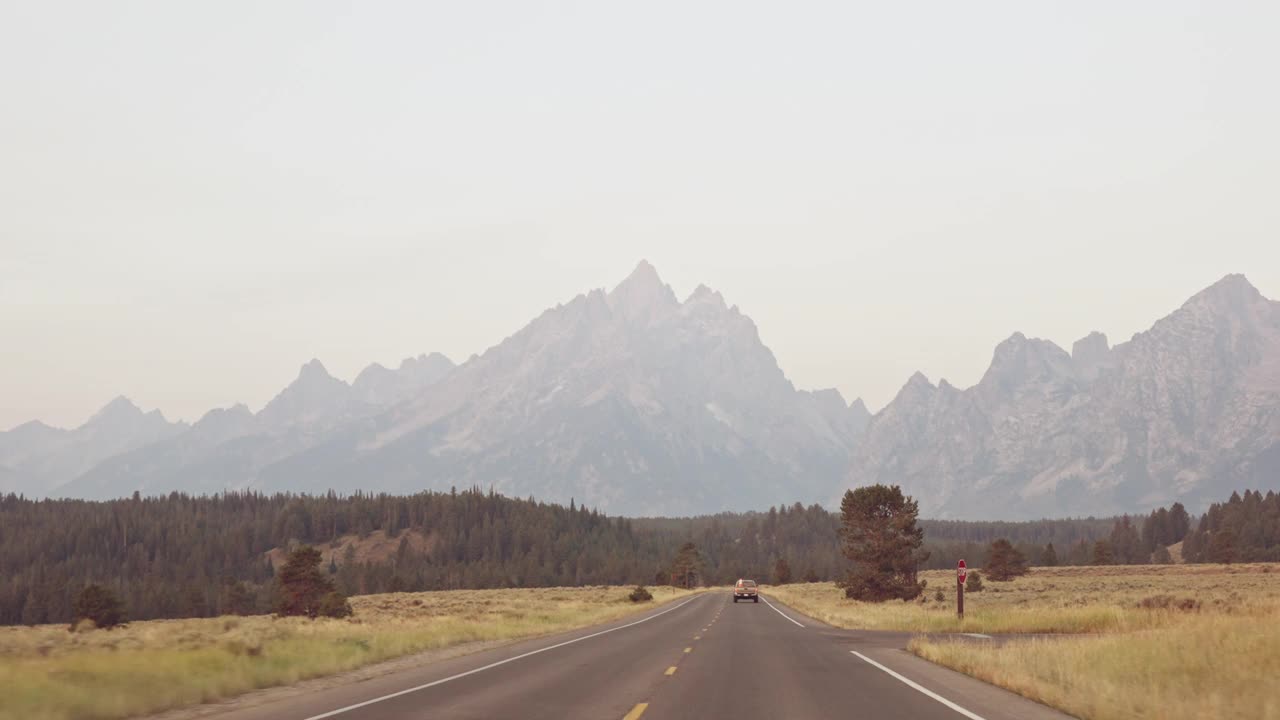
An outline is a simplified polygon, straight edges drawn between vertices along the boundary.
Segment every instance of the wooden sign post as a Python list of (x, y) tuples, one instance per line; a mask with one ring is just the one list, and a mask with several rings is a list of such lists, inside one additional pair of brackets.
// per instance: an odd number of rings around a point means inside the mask
[(957, 566), (957, 610), (958, 618), (963, 619), (964, 615), (964, 586), (967, 576), (967, 567), (964, 559), (960, 559)]

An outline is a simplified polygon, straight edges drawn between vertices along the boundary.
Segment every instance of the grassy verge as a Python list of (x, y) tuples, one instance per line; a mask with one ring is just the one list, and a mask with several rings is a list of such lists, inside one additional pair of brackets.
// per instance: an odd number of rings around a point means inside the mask
[[(1172, 609), (1150, 609), (1139, 606), (1146, 599), (1167, 596), (1177, 601), (1189, 599), (1200, 603), (1198, 614), (1244, 614), (1259, 617), (1275, 617), (1280, 611), (1280, 566), (1258, 565), (1197, 565), (1036, 568), (1031, 574), (1006, 583), (986, 582), (986, 589), (978, 593), (966, 593), (966, 615), (962, 621), (955, 616), (955, 575), (949, 571), (931, 571), (921, 574), (929, 583), (922, 600), (910, 602), (864, 603), (844, 599), (843, 591), (829, 583), (800, 584), (766, 588), (766, 593), (809, 615), (837, 627), (918, 632), (1035, 633), (1099, 633), (1144, 631), (1166, 627), (1187, 613)], [(938, 588), (943, 590), (943, 601), (934, 600)]]
[(342, 672), (388, 659), (472, 641), (521, 639), (609, 621), (691, 593), (669, 588), (653, 588), (654, 602), (634, 604), (625, 598), (631, 588), (600, 587), (406, 593), (352, 598), (356, 616), (349, 620), (274, 619), (268, 616), (139, 622), (118, 630), (69, 633), (64, 626), (8, 627), (0, 630), (0, 720), (109, 720), (226, 698), (246, 692)]
[[(1037, 633), (1088, 633), (1077, 637), (1014, 640), (1000, 645), (918, 637), (909, 644), (913, 653), (1088, 720), (1236, 718), (1280, 720), (1280, 565), (1256, 564), (1040, 568), (1010, 583), (987, 582), (985, 591), (966, 594), (966, 617), (962, 622), (955, 617), (954, 576), (951, 572), (925, 572), (929, 585), (923, 601), (870, 604), (844, 600), (842, 591), (827, 583), (769, 588), (767, 592), (805, 613), (838, 627), (922, 632)], [(933, 599), (937, 587), (945, 589), (943, 601)]]
[(1280, 617), (1263, 618), (1203, 615), (1179, 619), (1163, 629), (1101, 636), (1010, 642), (1000, 647), (949, 641), (912, 640), (911, 651), (925, 658), (1090, 720), (1115, 720), (1135, 718), (1160, 718), (1164, 720), (1201, 720), (1211, 718), (1280, 719)]

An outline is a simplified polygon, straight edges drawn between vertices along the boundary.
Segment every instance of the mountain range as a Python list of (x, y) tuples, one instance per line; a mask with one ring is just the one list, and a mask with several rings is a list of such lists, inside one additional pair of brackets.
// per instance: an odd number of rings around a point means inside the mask
[(211, 411), (194, 424), (172, 423), (119, 397), (79, 428), (63, 431), (34, 421), (0, 434), (0, 491), (38, 496), (104, 498), (178, 491), (410, 492), (477, 486), (514, 496), (583, 503), (617, 515), (680, 515), (751, 509), (792, 501), (836, 503), (846, 487), (891, 481), (919, 499), (923, 515), (944, 518), (1020, 518), (1137, 512), (1178, 499), (1196, 508), (1239, 487), (1280, 487), (1280, 304), (1265, 298), (1240, 275), (1224, 278), (1130, 341), (1113, 346), (1098, 332), (1079, 340), (1069, 353), (1050, 342), (1016, 333), (996, 348), (990, 368), (975, 386), (963, 390), (916, 374), (874, 418), (859, 399), (850, 404), (836, 390), (800, 391), (787, 379), (750, 319), (705, 285), (681, 301), (646, 262), (611, 291), (594, 290), (544, 312), (515, 334), (458, 367), (439, 353), (407, 359), (395, 370), (373, 363), (349, 383), (333, 377), (317, 359), (303, 365), (296, 380), (255, 414), (243, 405)]
[(877, 481), (898, 483), (921, 499), (922, 511), (938, 517), (1032, 517), (1135, 512), (1178, 501), (1197, 509), (1243, 488), (1280, 488), (1280, 303), (1264, 298), (1242, 275), (1229, 275), (1128, 341), (1110, 348), (1106, 337), (1096, 332), (1076, 342), (1070, 354), (1053, 343), (1016, 333), (996, 348), (991, 365), (977, 385), (962, 391), (942, 381), (936, 386), (917, 373), (870, 424), (851, 457), (849, 481), (853, 486)]

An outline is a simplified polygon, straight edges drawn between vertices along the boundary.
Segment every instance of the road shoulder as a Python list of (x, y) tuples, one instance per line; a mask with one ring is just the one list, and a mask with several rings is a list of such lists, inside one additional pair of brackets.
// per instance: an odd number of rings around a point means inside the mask
[[(817, 636), (835, 643), (844, 649), (852, 662), (866, 663), (868, 659), (897, 675), (918, 685), (967, 711), (981, 720), (1070, 720), (1070, 715), (1005, 689), (915, 656), (905, 648), (915, 634), (895, 631), (849, 630), (838, 628), (803, 614), (775, 598), (770, 597), (772, 603)], [(961, 638), (977, 642), (1000, 642), (999, 635), (988, 638)]]

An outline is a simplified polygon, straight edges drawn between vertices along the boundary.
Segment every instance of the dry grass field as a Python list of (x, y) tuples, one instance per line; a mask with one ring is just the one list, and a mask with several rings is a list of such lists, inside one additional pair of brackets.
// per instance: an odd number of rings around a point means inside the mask
[(68, 632), (66, 626), (0, 627), (0, 720), (56, 720), (121, 718), (230, 697), (244, 692), (342, 672), (404, 655), (476, 641), (528, 638), (611, 620), (688, 595), (688, 591), (654, 587), (654, 602), (634, 604), (625, 598), (631, 588), (596, 587), (407, 593), (352, 597), (355, 617), (347, 620), (276, 618), (264, 616), (138, 622), (110, 631)]
[[(1015, 640), (1001, 644), (918, 637), (909, 648), (916, 654), (1090, 720), (1240, 718), (1280, 720), (1280, 565), (1253, 564), (1035, 568), (1031, 574), (1008, 583), (987, 582), (983, 592), (966, 594), (966, 619), (955, 619), (954, 576), (951, 572), (927, 572), (929, 601), (872, 605), (843, 600), (842, 593), (827, 583), (770, 588), (768, 593), (835, 626), (933, 632), (1017, 633), (1084, 633), (1077, 636)], [(946, 601), (933, 601), (934, 588), (943, 586)]]
[[(966, 594), (966, 613), (963, 622), (955, 615), (955, 576), (953, 571), (926, 571), (921, 576), (929, 582), (921, 602), (861, 603), (844, 599), (843, 591), (828, 583), (799, 584), (766, 588), (766, 592), (810, 616), (839, 627), (924, 632), (1019, 633), (1082, 633), (1121, 632), (1163, 627), (1188, 615), (1175, 607), (1150, 609), (1139, 606), (1149, 598), (1158, 605), (1168, 596), (1171, 607), (1186, 599), (1200, 604), (1197, 616), (1224, 614), (1275, 618), (1280, 611), (1280, 565), (1180, 565), (1035, 568), (1030, 574), (1005, 583), (984, 579), (985, 590)], [(934, 600), (935, 591), (941, 589), (945, 598), (941, 602)]]

